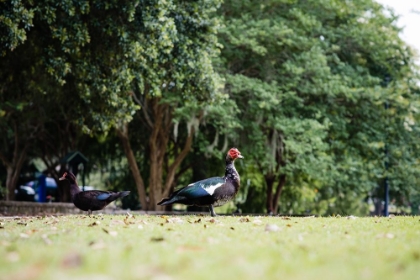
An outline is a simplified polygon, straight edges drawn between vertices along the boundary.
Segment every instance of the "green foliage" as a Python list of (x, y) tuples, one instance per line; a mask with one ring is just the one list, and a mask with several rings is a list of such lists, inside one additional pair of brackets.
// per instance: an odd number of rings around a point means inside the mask
[[(413, 64), (413, 55), (408, 47), (398, 36), (400, 31), (395, 25), (395, 16), (371, 0), (347, 2), (343, 1), (291, 1), (279, 0), (260, 3), (248, 1), (226, 1), (221, 9), (224, 26), (220, 33), (220, 40), (223, 46), (220, 65), (227, 81), (227, 91), (237, 104), (240, 111), (239, 118), (244, 131), (240, 143), (252, 157), (266, 179), (283, 174), (287, 175), (286, 193), (290, 208), (282, 207), (282, 211), (296, 211), (301, 213), (310, 209), (324, 213), (329, 207), (334, 213), (338, 198), (334, 203), (330, 200), (338, 194), (345, 196), (342, 200), (356, 205), (380, 184), (387, 175), (390, 179), (393, 191), (398, 191), (405, 197), (418, 186), (418, 168), (412, 163), (419, 154), (414, 139), (418, 137), (417, 128), (418, 93), (417, 77)], [(331, 192), (313, 192), (315, 185), (318, 190), (331, 188)], [(389, 158), (385, 159), (385, 146), (389, 152)], [(389, 160), (389, 168), (385, 169), (385, 160)], [(355, 210), (350, 206), (344, 213)]]
[[(243, 187), (236, 202), (244, 211), (263, 212), (269, 181), (274, 178), (274, 186), (286, 174), (286, 184), (281, 194), (280, 212), (297, 214), (306, 213), (335, 214), (366, 213), (364, 201), (369, 196), (382, 197), (381, 190), (386, 177), (390, 181), (392, 201), (399, 205), (415, 204), (419, 193), (419, 101), (418, 72), (413, 65), (413, 53), (399, 37), (400, 29), (395, 26), (395, 15), (372, 0), (344, 1), (291, 0), (251, 1), (159, 1), (17, 0), (0, 2), (0, 135), (0, 151), (3, 161), (13, 162), (15, 146), (18, 151), (29, 151), (28, 158), (45, 157), (53, 164), (69, 149), (87, 149), (91, 159), (113, 177), (109, 179), (109, 188), (121, 188), (126, 184), (133, 184), (121, 166), (111, 172), (110, 164), (126, 162), (111, 129), (129, 123), (130, 141), (146, 185), (150, 182), (150, 137), (154, 122), (163, 113), (168, 126), (161, 126), (159, 140), (169, 137), (163, 149), (161, 182), (166, 179), (169, 167), (180, 153), (192, 128), (195, 132), (193, 150), (179, 166), (172, 187), (179, 187), (193, 181), (220, 174), (221, 157), (230, 146), (237, 146), (246, 158), (240, 167)], [(197, 158), (209, 164), (197, 164)], [(83, 133), (97, 138), (84, 138)]]

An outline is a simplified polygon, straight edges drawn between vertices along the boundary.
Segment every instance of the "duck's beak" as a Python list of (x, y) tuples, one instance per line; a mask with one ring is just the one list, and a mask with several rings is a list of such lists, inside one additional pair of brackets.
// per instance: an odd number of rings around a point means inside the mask
[(244, 157), (243, 156), (239, 154), (238, 157), (239, 158), (244, 159)]
[(60, 181), (63, 180), (67, 179), (64, 177), (68, 174), (66, 173), (64, 173), (62, 177), (59, 178)]

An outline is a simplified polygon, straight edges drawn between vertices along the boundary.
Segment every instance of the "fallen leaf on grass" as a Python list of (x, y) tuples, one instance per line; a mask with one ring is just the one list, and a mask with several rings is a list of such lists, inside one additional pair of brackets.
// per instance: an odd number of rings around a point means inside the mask
[(291, 218), (287, 217), (282, 217), (283, 220), (291, 220)]
[(198, 246), (184, 245), (182, 246), (181, 246), (177, 248), (177, 252), (182, 252), (195, 251), (198, 252), (196, 251), (201, 251), (204, 249)]
[(95, 221), (87, 226), (91, 227), (95, 226), (100, 225), (101, 222), (99, 221)]
[(7, 241), (3, 240), (2, 240), (0, 244), (5, 247), (7, 247), (11, 246), (11, 243)]
[(82, 258), (80, 254), (76, 253), (71, 253), (69, 254), (63, 258), (61, 265), (65, 268), (74, 268), (78, 267), (82, 265)]
[(194, 221), (194, 223), (200, 223), (201, 222), (201, 218), (197, 219), (199, 220)]
[(27, 226), (28, 223), (27, 223), (23, 221), (20, 221), (16, 223), (19, 225)]
[(206, 221), (209, 221), (207, 222), (214, 223), (219, 223), (219, 221), (213, 218), (210, 219)]
[(135, 222), (129, 220), (131, 219), (127, 216), (123, 221), (126, 226), (127, 224), (127, 226), (131, 224), (134, 224)]
[(265, 231), (272, 232), (276, 232), (280, 230), (280, 227), (274, 224), (267, 224), (265, 227)]
[(395, 237), (394, 234), (390, 233), (382, 233), (380, 234), (379, 234), (375, 237), (378, 238), (382, 238), (393, 239)]
[(107, 229), (103, 228), (102, 229), (103, 231), (108, 234), (112, 236), (117, 236), (118, 234), (118, 232), (114, 231), (108, 231)]
[(6, 259), (10, 262), (16, 262), (20, 260), (20, 256), (17, 252), (13, 251), (8, 253), (7, 252)]
[(249, 217), (243, 217), (239, 219), (239, 222), (250, 222), (250, 221)]
[(152, 237), (151, 240), (153, 242), (159, 242), (164, 241), (164, 238), (162, 237)]
[(43, 234), (42, 237), (43, 241), (47, 244), (45, 245), (51, 245), (52, 243), (53, 242), (49, 239), (47, 234)]
[(230, 227), (231, 230), (235, 230), (235, 228), (234, 227)]
[(285, 225), (288, 227), (292, 227), (292, 225), (290, 224)]
[(110, 226), (123, 225), (125, 224), (125, 222), (120, 220), (111, 220), (110, 225)]
[(175, 218), (170, 218), (166, 219), (166, 223), (179, 223), (179, 224), (184, 222), (181, 218), (177, 217), (173, 217)]
[(98, 250), (106, 248), (106, 244), (102, 241), (98, 241), (98, 242), (91, 241), (89, 244), (90, 247), (94, 250)]

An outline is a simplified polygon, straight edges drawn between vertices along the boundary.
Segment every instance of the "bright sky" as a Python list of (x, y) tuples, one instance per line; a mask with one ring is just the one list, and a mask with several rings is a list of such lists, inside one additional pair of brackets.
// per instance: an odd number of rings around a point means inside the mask
[(391, 7), (398, 16), (399, 14), (398, 26), (404, 28), (402, 33), (401, 38), (411, 46), (417, 49), (417, 53), (420, 54), (420, 0), (375, 0), (385, 6)]

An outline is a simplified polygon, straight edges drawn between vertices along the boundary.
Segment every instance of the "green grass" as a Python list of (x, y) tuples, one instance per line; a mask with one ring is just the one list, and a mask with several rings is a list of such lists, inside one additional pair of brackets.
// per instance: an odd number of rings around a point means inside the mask
[(75, 215), (71, 216), (21, 218), (20, 220), (0, 218), (0, 279), (418, 279), (420, 271), (420, 217), (369, 218), (337, 217), (322, 218), (246, 217), (221, 216), (214, 219), (207, 216), (113, 216), (109, 215), (89, 217)]

